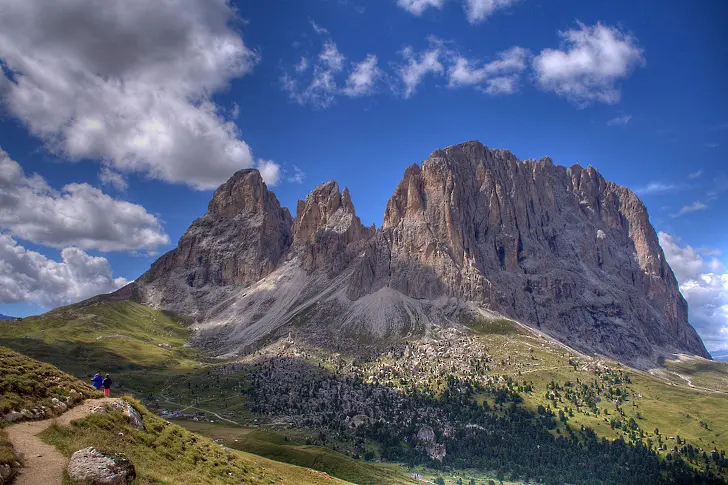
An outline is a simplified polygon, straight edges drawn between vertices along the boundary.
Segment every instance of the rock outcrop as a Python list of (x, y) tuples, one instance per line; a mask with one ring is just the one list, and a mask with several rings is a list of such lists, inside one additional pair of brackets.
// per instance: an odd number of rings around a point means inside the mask
[(338, 336), (348, 332), (366, 333), (376, 339), (416, 332), (429, 325), (459, 325), (461, 308), (485, 309), (529, 324), (583, 351), (609, 356), (643, 367), (663, 356), (680, 351), (708, 357), (704, 346), (687, 319), (687, 305), (661, 249), (643, 204), (630, 190), (605, 180), (595, 168), (557, 166), (549, 159), (519, 161), (510, 151), (489, 149), (476, 141), (434, 151), (425, 163), (408, 167), (387, 205), (381, 230), (364, 227), (357, 216), (347, 188), (342, 193), (334, 181), (321, 184), (298, 207), (293, 220), (253, 169), (239, 172), (215, 192), (207, 214), (193, 223), (175, 250), (163, 256), (130, 288), (123, 290), (144, 302), (196, 318), (196, 342), (224, 353), (248, 351), (261, 341), (284, 332), (293, 325)]
[(239, 171), (229, 180), (215, 191), (206, 214), (192, 223), (180, 240), (177, 248), (159, 258), (141, 278), (135, 288), (140, 291), (142, 300), (152, 302), (162, 307), (195, 317), (200, 317), (221, 295), (199, 290), (205, 287), (223, 287), (235, 285), (250, 285), (271, 273), (279, 265), (292, 243), (292, 220), (289, 210), (281, 207), (275, 195), (268, 190), (259, 172), (253, 169)]
[(124, 485), (132, 483), (136, 476), (135, 470), (133, 465), (127, 458), (120, 454), (107, 455), (102, 453), (93, 447), (89, 447), (77, 451), (72, 455), (67, 469), (69, 477), (72, 481), (86, 484), (99, 485)]
[(96, 407), (91, 410), (91, 414), (105, 414), (110, 410), (115, 411), (119, 411), (129, 418), (129, 421), (133, 428), (140, 430), (144, 430), (143, 419), (140, 413), (128, 402), (122, 399), (113, 401), (105, 405)]
[(687, 320), (687, 306), (661, 248), (643, 203), (630, 190), (607, 181), (593, 168), (555, 166), (550, 159), (519, 161), (510, 151), (492, 150), (475, 141), (435, 151), (421, 166), (410, 166), (387, 205), (382, 232), (359, 262), (348, 294), (356, 299), (365, 290), (388, 286), (420, 300), (453, 297), (473, 302), (539, 328), (580, 349), (636, 362), (654, 357), (655, 349), (686, 352), (707, 357), (703, 344)]
[(306, 199), (298, 201), (296, 216), (293, 226), (293, 240), (299, 254), (301, 267), (308, 271), (319, 269), (326, 269), (338, 273), (347, 267), (363, 242), (370, 238), (376, 229), (364, 227), (356, 214), (348, 189), (340, 192), (337, 182), (331, 181), (316, 187)]

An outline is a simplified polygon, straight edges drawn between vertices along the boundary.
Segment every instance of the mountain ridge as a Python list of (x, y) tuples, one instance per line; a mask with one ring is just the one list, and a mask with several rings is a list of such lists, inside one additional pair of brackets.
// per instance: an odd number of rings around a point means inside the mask
[(140, 302), (192, 317), (196, 342), (223, 354), (247, 352), (269, 337), (297, 331), (331, 345), (331, 336), (350, 337), (354, 348), (362, 338), (375, 344), (426, 331), (429, 326), (458, 326), (463, 320), (485, 314), (504, 315), (540, 329), (579, 350), (615, 358), (638, 367), (650, 367), (662, 357), (681, 352), (710, 357), (687, 318), (687, 308), (642, 202), (631, 190), (605, 180), (594, 167), (554, 165), (550, 158), (521, 161), (508, 150), (493, 150), (473, 141), (436, 150), (421, 165), (409, 165), (387, 204), (381, 229), (364, 227), (356, 214), (350, 193), (332, 181), (320, 185), (298, 204), (295, 219), (278, 201), (255, 170), (241, 170), (215, 192), (205, 215), (191, 224), (177, 248), (162, 256), (130, 289)]

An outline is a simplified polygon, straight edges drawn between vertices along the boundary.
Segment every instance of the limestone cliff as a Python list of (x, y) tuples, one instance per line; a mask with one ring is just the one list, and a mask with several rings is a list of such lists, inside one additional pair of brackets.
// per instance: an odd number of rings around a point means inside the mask
[(191, 225), (175, 249), (162, 257), (134, 285), (133, 293), (144, 302), (196, 318), (197, 342), (225, 353), (247, 351), (266, 339), (295, 327), (308, 328), (309, 335), (367, 334), (374, 342), (420, 331), (428, 325), (460, 325), (462, 311), (493, 311), (535, 327), (580, 350), (608, 356), (645, 367), (663, 355), (680, 352), (709, 356), (687, 318), (687, 307), (641, 201), (630, 190), (605, 180), (595, 168), (555, 166), (549, 158), (521, 161), (508, 151), (490, 149), (475, 141), (434, 151), (424, 163), (408, 167), (387, 204), (382, 229), (366, 228), (358, 218), (348, 190), (331, 181), (318, 186), (298, 204), (294, 220), (254, 170), (241, 170), (215, 192), (206, 214)]

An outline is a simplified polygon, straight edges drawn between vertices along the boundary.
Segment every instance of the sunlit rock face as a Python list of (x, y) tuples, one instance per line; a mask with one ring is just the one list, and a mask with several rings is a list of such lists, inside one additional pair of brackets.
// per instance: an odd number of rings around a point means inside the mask
[(194, 317), (201, 343), (229, 353), (245, 351), (294, 323), (299, 329), (310, 325), (318, 336), (352, 332), (387, 339), (424, 330), (428, 325), (457, 326), (461, 309), (487, 309), (531, 325), (580, 350), (612, 357), (643, 367), (665, 355), (678, 352), (709, 356), (687, 318), (687, 307), (643, 205), (633, 192), (606, 180), (593, 168), (555, 166), (549, 158), (521, 161), (507, 150), (492, 150), (475, 141), (434, 151), (424, 163), (408, 167), (387, 205), (381, 229), (363, 227), (348, 191), (332, 181), (320, 185), (298, 205), (294, 220), (254, 170), (239, 171), (216, 191), (206, 214), (191, 225), (175, 249), (163, 256), (135, 284), (131, 293), (145, 303)]

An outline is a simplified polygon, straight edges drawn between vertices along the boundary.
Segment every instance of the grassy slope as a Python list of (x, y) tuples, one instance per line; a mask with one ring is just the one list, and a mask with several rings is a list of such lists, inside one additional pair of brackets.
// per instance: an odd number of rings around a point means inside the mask
[[(51, 426), (42, 434), (47, 441), (57, 446), (66, 456), (85, 446), (94, 446), (103, 451), (126, 453), (133, 460), (139, 476), (138, 484), (213, 484), (236, 483), (259, 484), (296, 484), (309, 485), (345, 483), (319, 472), (276, 462), (254, 455), (225, 448), (206, 438), (169, 423), (148, 411), (138, 402), (132, 400), (135, 407), (142, 413), (145, 429), (141, 431), (133, 429), (124, 415), (117, 412), (91, 416), (74, 422), (70, 427)], [(88, 397), (98, 397), (97, 391), (50, 365), (30, 358), (0, 346), (0, 393), (5, 410), (38, 407), (48, 404), (50, 399), (67, 397), (72, 389)], [(17, 459), (0, 428), (0, 464), (11, 463)]]
[(0, 345), (6, 345), (34, 358), (50, 363), (80, 378), (84, 378), (98, 370), (111, 373), (114, 380), (139, 395), (154, 392), (175, 376), (188, 373), (200, 367), (198, 350), (182, 347), (189, 335), (185, 326), (175, 319), (164, 313), (130, 301), (121, 301), (108, 303), (79, 304), (61, 308), (37, 317), (31, 317), (15, 322), (0, 322)]
[[(50, 365), (24, 356), (4, 347), (0, 347), (0, 416), (12, 411), (18, 411), (49, 406), (53, 398), (64, 399), (73, 389), (86, 397), (99, 395), (96, 391)], [(7, 436), (2, 427), (7, 425), (7, 421), (0, 419), (0, 465), (13, 464), (18, 458), (7, 440)]]
[(162, 419), (151, 413), (138, 402), (133, 405), (142, 412), (144, 430), (134, 430), (123, 414), (116, 412), (99, 415), (91, 415), (81, 420), (74, 421), (70, 427), (50, 426), (41, 436), (45, 441), (54, 445), (64, 454), (69, 456), (76, 450), (92, 445), (103, 452), (126, 454), (134, 464), (138, 477), (136, 483), (148, 485), (155, 484), (217, 485), (232, 483), (257, 484), (292, 484), (310, 485), (347, 483), (316, 471), (284, 464), (254, 455), (229, 449)]
[[(697, 359), (692, 359), (674, 363), (668, 363), (667, 370), (679, 369), (680, 374), (693, 376), (695, 386), (701, 384), (712, 391), (690, 388), (683, 379), (665, 379), (666, 373), (661, 371), (655, 375), (630, 369), (623, 369), (632, 382), (628, 387), (632, 395), (622, 406), (626, 420), (633, 416), (648, 438), (655, 440), (654, 430), (658, 428), (663, 439), (678, 435), (692, 444), (707, 450), (714, 448), (728, 450), (728, 382), (728, 364)], [(478, 331), (479, 336), (484, 339), (495, 356), (495, 372), (513, 376), (520, 380), (534, 381), (535, 392), (524, 395), (526, 407), (534, 409), (540, 404), (546, 406), (554, 403), (545, 398), (547, 386), (552, 380), (558, 383), (593, 380), (595, 376), (593, 369), (583, 366), (588, 360), (569, 350), (552, 344), (547, 340), (523, 331), (517, 334), (502, 331), (491, 333)], [(600, 417), (582, 407), (569, 422), (571, 426), (589, 425), (600, 435), (613, 439), (622, 436), (622, 432), (611, 427), (607, 421), (615, 416), (615, 406), (605, 398), (598, 405)], [(520, 365), (500, 365), (498, 361), (510, 357)], [(571, 357), (579, 363), (577, 370), (568, 363)], [(563, 402), (559, 406), (575, 407), (570, 403)], [(610, 363), (613, 368), (621, 368), (618, 364)], [(674, 441), (667, 444), (672, 449)], [(603, 415), (604, 410), (608, 411), (608, 416)]]
[[(241, 423), (251, 418), (239, 396), (244, 377), (235, 375), (211, 379), (197, 350), (181, 347), (188, 335), (184, 325), (161, 312), (130, 302), (116, 302), (69, 307), (20, 322), (0, 322), (0, 343), (25, 351), (37, 358), (51, 362), (78, 376), (84, 376), (100, 367), (113, 373), (137, 396), (155, 395), (162, 407), (183, 408), (190, 404), (222, 414)], [(709, 451), (713, 448), (728, 449), (728, 394), (704, 391), (689, 387), (687, 378), (693, 386), (728, 391), (728, 364), (698, 360), (686, 360), (669, 364), (656, 375), (625, 369), (633, 382), (629, 387), (633, 397), (622, 404), (625, 420), (633, 416), (648, 438), (657, 439), (653, 431), (658, 427), (668, 449), (672, 447), (669, 436), (679, 436), (694, 445)], [(548, 383), (595, 379), (594, 369), (581, 365), (590, 361), (569, 350), (506, 321), (499, 320), (491, 322), (477, 322), (472, 325), (475, 334), (485, 341), (494, 358), (493, 373), (511, 375), (520, 381), (525, 379), (534, 383), (535, 392), (524, 395), (526, 408), (535, 409), (540, 404), (545, 406), (555, 404), (545, 398)], [(611, 427), (609, 421), (616, 413), (611, 402), (604, 400), (598, 403), (599, 417), (585, 408), (578, 409), (569, 421), (570, 427), (589, 426), (602, 436), (613, 439), (624, 435), (622, 431)], [(569, 363), (569, 358), (576, 358), (580, 365), (575, 369)], [(557, 403), (558, 407), (573, 406), (569, 403)], [(170, 344), (171, 348), (161, 347), (157, 344)], [(510, 363), (500, 364), (510, 356)]]
[(183, 426), (189, 429), (197, 430), (203, 434), (215, 437), (217, 441), (232, 448), (252, 453), (275, 460), (325, 472), (333, 476), (362, 485), (389, 485), (418, 483), (410, 479), (401, 471), (353, 459), (346, 455), (331, 450), (326, 447), (296, 444), (287, 440), (283, 435), (267, 430), (238, 428), (231, 426), (198, 422), (183, 422)]

